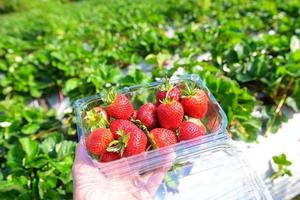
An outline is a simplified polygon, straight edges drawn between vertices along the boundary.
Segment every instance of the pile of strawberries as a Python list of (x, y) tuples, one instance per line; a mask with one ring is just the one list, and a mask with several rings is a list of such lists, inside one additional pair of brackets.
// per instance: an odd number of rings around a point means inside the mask
[(119, 159), (122, 157), (127, 157), (141, 153), (148, 150), (159, 148), (174, 144), (178, 142), (195, 138), (206, 134), (206, 128), (201, 121), (205, 116), (207, 112), (209, 99), (205, 91), (187, 83), (173, 86), (167, 82), (156, 91), (156, 103), (145, 103), (136, 111), (129, 99), (123, 94), (117, 94), (113, 90), (107, 94), (103, 100), (106, 104), (105, 107), (98, 106), (93, 108), (87, 112), (84, 119), (91, 132), (86, 139), (86, 145), (89, 152), (98, 157), (100, 162), (108, 162)]

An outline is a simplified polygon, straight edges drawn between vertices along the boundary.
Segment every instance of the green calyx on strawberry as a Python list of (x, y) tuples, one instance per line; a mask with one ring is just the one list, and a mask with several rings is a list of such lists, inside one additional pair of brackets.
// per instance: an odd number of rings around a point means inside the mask
[(125, 148), (127, 147), (130, 136), (130, 134), (125, 134), (123, 130), (118, 130), (120, 131), (117, 131), (118, 136), (119, 134), (119, 139), (115, 140), (110, 143), (108, 148), (107, 149), (108, 152), (115, 152), (120, 153), (121, 157), (123, 156)]
[(126, 157), (144, 152), (146, 150), (147, 144), (147, 137), (144, 132), (140, 129), (134, 124), (128, 120), (119, 119), (115, 119), (110, 125), (110, 128), (116, 140), (112, 142), (107, 150), (107, 151), (112, 152), (118, 152), (120, 153), (122, 157)]
[(87, 125), (90, 129), (90, 130), (94, 130), (98, 128), (104, 128), (108, 126), (109, 124), (110, 118), (108, 114), (105, 109), (99, 106), (98, 106), (86, 112), (84, 119)]
[(184, 109), (185, 114), (189, 116), (190, 117), (192, 117), (200, 119), (204, 118), (207, 112), (208, 108), (208, 104), (209, 100), (207, 95), (204, 90), (203, 90), (196, 88), (195, 89), (195, 85), (190, 86), (187, 84), (186, 83), (186, 88), (183, 92), (183, 96), (181, 98), (180, 102), (182, 105)]
[(117, 94), (115, 90), (116, 89), (111, 89), (110, 91), (106, 93), (105, 98), (103, 98), (103, 100), (107, 105), (106, 109), (109, 115), (117, 119), (130, 119), (134, 111), (134, 109), (129, 99), (123, 94)]
[(158, 106), (164, 99), (169, 98), (170, 100), (174, 100), (178, 101), (180, 98), (181, 93), (180, 89), (175, 86), (173, 86), (170, 84), (168, 79), (166, 79), (166, 82), (162, 85), (161, 85), (156, 93), (156, 105)]

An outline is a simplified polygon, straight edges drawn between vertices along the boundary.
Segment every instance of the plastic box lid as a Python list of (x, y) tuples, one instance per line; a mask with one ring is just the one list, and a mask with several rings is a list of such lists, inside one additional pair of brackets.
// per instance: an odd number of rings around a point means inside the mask
[[(186, 82), (193, 82), (200, 88), (205, 90), (210, 100), (208, 111), (202, 122), (206, 127), (208, 131), (207, 135), (166, 147), (145, 152), (141, 154), (106, 163), (99, 163), (90, 156), (95, 166), (99, 168), (99, 172), (110, 181), (110, 185), (122, 198), (122, 192), (131, 192), (139, 196), (140, 193), (151, 191), (153, 199), (265, 199), (272, 199), (263, 183), (255, 173), (248, 165), (239, 151), (230, 144), (230, 140), (226, 131), (227, 121), (226, 115), (218, 103), (198, 75), (189, 75), (172, 80), (171, 83), (180, 85)], [(125, 88), (117, 92), (127, 95), (133, 102), (136, 109), (144, 102), (153, 102), (155, 98), (155, 91), (163, 82), (155, 82), (153, 83), (140, 85)], [(78, 137), (83, 139), (90, 133), (84, 122), (83, 118), (86, 111), (102, 103), (101, 99), (102, 95), (98, 94), (93, 96), (77, 100), (74, 104), (77, 122)]]

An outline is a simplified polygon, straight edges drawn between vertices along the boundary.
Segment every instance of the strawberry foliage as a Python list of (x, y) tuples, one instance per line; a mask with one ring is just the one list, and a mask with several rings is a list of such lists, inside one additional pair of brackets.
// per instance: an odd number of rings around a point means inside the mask
[[(220, 103), (227, 114), (229, 123), (228, 130), (236, 140), (255, 141), (258, 133), (275, 132), (283, 121), (287, 120), (286, 108), (299, 113), (300, 107), (300, 5), (298, 1), (262, 0), (258, 1), (240, 0), (217, 1), (179, 0), (146, 1), (130, 0), (116, 1), (92, 0), (73, 3), (61, 3), (69, 0), (60, 0), (26, 7), (27, 11), (0, 15), (0, 179), (0, 199), (72, 199), (72, 189), (71, 166), (73, 161), (76, 138), (75, 124), (70, 105), (60, 109), (57, 103), (70, 101), (99, 93), (114, 86), (120, 88), (154, 81), (159, 78), (170, 77), (174, 72), (183, 69), (185, 73), (194, 73), (199, 75)], [(14, 1), (0, 1), (0, 12), (7, 12), (18, 10), (18, 5), (12, 5)], [(141, 94), (132, 100), (141, 106), (148, 98), (147, 94)], [(4, 11), (2, 2), (12, 2)], [(59, 101), (53, 101), (56, 96)]]

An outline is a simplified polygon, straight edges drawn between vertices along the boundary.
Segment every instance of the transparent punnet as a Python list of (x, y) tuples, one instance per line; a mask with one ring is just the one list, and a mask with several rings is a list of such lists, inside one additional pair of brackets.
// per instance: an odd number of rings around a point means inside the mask
[[(105, 163), (100, 163), (91, 154), (90, 156), (95, 166), (99, 168), (99, 173), (109, 180), (111, 187), (120, 194), (120, 199), (122, 199), (122, 193), (130, 191), (139, 199), (141, 198), (140, 193), (146, 191), (152, 194), (151, 199), (243, 199), (271, 199), (261, 180), (254, 173), (240, 154), (230, 143), (230, 139), (226, 131), (227, 121), (226, 115), (218, 103), (198, 75), (189, 75), (170, 80), (170, 83), (180, 87), (184, 84), (189, 83), (193, 84), (205, 91), (209, 98), (208, 110), (205, 116), (201, 121), (205, 126), (207, 131), (206, 135), (165, 147), (157, 149), (153, 149), (140, 154)], [(95, 107), (103, 104), (101, 93), (93, 96), (77, 100), (74, 105), (77, 122), (78, 139), (85, 140), (90, 131), (85, 122), (84, 117), (87, 111)], [(136, 110), (145, 102), (154, 102), (156, 90), (164, 82), (154, 82), (152, 83), (128, 87), (118, 91), (130, 98)]]

